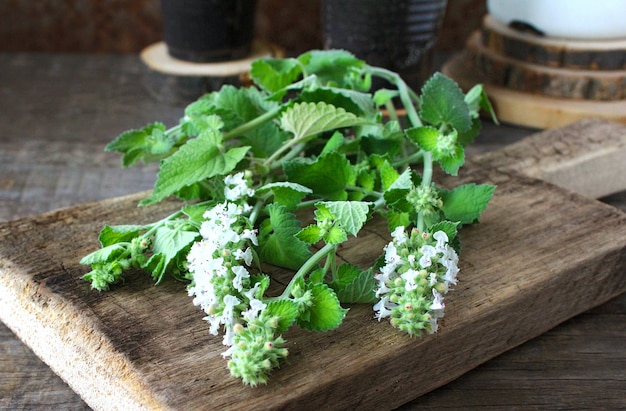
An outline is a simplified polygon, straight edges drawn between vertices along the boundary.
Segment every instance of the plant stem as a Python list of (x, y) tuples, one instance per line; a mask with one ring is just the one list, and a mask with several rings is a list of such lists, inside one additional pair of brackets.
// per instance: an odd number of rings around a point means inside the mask
[(292, 278), (290, 282), (282, 293), (280, 298), (288, 298), (290, 295), (293, 287), (298, 279), (302, 278), (314, 268), (316, 264), (330, 253), (335, 251), (337, 244), (327, 244), (322, 248), (320, 249), (307, 260), (298, 270)]
[(266, 122), (271, 120), (279, 115), (283, 107), (279, 106), (269, 111), (268, 111), (261, 115), (223, 134), (223, 139), (227, 140), (241, 135), (260, 126)]

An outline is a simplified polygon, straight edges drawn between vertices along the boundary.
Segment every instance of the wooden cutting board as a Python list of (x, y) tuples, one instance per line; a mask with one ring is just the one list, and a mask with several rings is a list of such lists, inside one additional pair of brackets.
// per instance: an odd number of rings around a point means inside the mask
[[(97, 248), (97, 235), (103, 224), (147, 223), (180, 207), (175, 201), (150, 208), (135, 207), (145, 193), (70, 208), (0, 225), (0, 318), (95, 409), (221, 409), (389, 409), (401, 405), (456, 378), (480, 364), (544, 332), (571, 317), (626, 291), (626, 214), (584, 195), (601, 196), (626, 189), (626, 127), (603, 121), (586, 120), (564, 128), (544, 132), (501, 150), (472, 159), (460, 176), (463, 182), (489, 182), (499, 186), (479, 225), (463, 228), (460, 283), (446, 298), (446, 315), (437, 334), (413, 339), (374, 319), (371, 306), (353, 305), (340, 329), (325, 333), (311, 333), (293, 328), (285, 334), (290, 351), (289, 364), (274, 372), (269, 385), (253, 388), (242, 386), (239, 380), (230, 377), (220, 353), (224, 350), (220, 338), (211, 337), (201, 311), (193, 306), (183, 284), (168, 280), (156, 288), (141, 272), (130, 276), (126, 284), (106, 293), (93, 292), (80, 277), (89, 269), (78, 264), (79, 258)], [(372, 263), (386, 242), (382, 224), (373, 220), (356, 243), (350, 243), (339, 252), (344, 259), (354, 263)], [(566, 184), (569, 190), (548, 182)]]

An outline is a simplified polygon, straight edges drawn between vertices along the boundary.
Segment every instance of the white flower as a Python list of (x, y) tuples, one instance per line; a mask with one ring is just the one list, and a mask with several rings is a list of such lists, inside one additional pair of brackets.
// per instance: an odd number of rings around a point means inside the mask
[(433, 238), (438, 241), (437, 242), (436, 247), (438, 251), (442, 251), (446, 248), (448, 248), (446, 246), (449, 240), (447, 234), (443, 231), (436, 231), (438, 232), (434, 233)]
[(382, 274), (378, 274), (374, 276), (377, 281), (378, 279), (378, 287), (376, 290), (375, 294), (377, 298), (380, 298), (381, 294), (385, 294), (392, 290), (387, 286), (388, 277), (387, 277)]
[(245, 251), (238, 249), (234, 251), (233, 255), (236, 260), (242, 260), (244, 261), (246, 265), (251, 266), (253, 260), (253, 256), (251, 248), (247, 247)]
[(405, 232), (405, 227), (403, 226), (397, 226), (391, 233), (392, 238), (396, 241), (394, 241), (397, 245), (401, 245), (403, 244), (408, 240), (407, 236)]
[(229, 175), (224, 178), (224, 182), (226, 185), (224, 192), (226, 199), (233, 201), (235, 201), (245, 196), (250, 197), (254, 195), (255, 191), (247, 186), (247, 182), (244, 177), (244, 172), (240, 172), (233, 175)]
[(396, 305), (388, 301), (388, 297), (385, 296), (377, 303), (373, 307), (374, 311), (377, 311), (376, 317), (379, 321), (383, 318), (388, 317), (392, 313), (392, 309), (396, 307)]
[(423, 245), (420, 250), (422, 254), (422, 256), (419, 261), (420, 267), (425, 268), (430, 267), (432, 263), (431, 258), (435, 256), (436, 256), (437, 252), (434, 247), (433, 247), (429, 245)]
[(250, 300), (250, 307), (242, 313), (243, 317), (248, 321), (251, 321), (258, 317), (259, 312), (263, 310), (267, 305), (261, 301), (254, 298)]
[(209, 330), (210, 334), (214, 335), (218, 335), (218, 331), (221, 323), (220, 318), (221, 317), (217, 317), (211, 315), (204, 317), (204, 321), (205, 320), (210, 323), (210, 328)]
[(418, 285), (416, 281), (417, 277), (419, 276), (419, 272), (415, 270), (411, 269), (410, 269), (401, 276), (405, 281), (405, 288), (408, 292), (409, 291), (417, 289)]
[(241, 239), (248, 239), (256, 246), (258, 246), (258, 242), (256, 232), (256, 230), (244, 229), (244, 230), (241, 235)]
[(437, 274), (433, 272), (433, 273), (430, 274), (429, 279), (429, 286), (432, 287), (437, 283)]
[(243, 289), (243, 280), (248, 278), (251, 276), (250, 275), (248, 271), (245, 267), (236, 265), (238, 266), (233, 266), (231, 269), (235, 275), (235, 277), (233, 280), (233, 284), (234, 288), (241, 292)]
[(443, 310), (445, 306), (442, 295), (436, 290), (432, 289), (433, 296), (434, 298), (433, 302), (430, 307), (430, 309), (434, 311)]

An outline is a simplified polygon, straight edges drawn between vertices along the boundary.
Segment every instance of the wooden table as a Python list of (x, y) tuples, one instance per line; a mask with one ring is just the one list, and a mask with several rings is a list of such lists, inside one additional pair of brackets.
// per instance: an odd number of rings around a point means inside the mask
[[(118, 155), (103, 152), (104, 145), (121, 132), (157, 120), (173, 126), (182, 114), (182, 107), (170, 106), (152, 99), (142, 85), (142, 64), (136, 55), (0, 54), (0, 221), (30, 216), (53, 209), (135, 192), (151, 188), (155, 178), (156, 168), (152, 165), (122, 171)], [(605, 304), (567, 321), (554, 329), (482, 365), (449, 384), (406, 405), (400, 409), (626, 409), (626, 293)], [(0, 409), (90, 409), (85, 403), (5, 326), (0, 323)], [(485, 123), (484, 131), (469, 151), (475, 153), (493, 150), (532, 134), (533, 130)], [(602, 200), (626, 211), (626, 193), (622, 192)]]

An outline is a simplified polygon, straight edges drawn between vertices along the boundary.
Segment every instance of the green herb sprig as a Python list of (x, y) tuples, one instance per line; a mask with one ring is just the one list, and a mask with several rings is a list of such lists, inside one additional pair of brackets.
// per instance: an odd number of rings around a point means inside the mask
[[(323, 331), (338, 328), (347, 312), (342, 303), (372, 303), (377, 319), (389, 318), (391, 325), (412, 335), (436, 331), (444, 309), (443, 297), (457, 281), (460, 226), (477, 222), (496, 188), (490, 185), (465, 184), (448, 190), (433, 182), (433, 168), (438, 165), (445, 172), (454, 176), (465, 162), (464, 149), (480, 130), (479, 110), (494, 113), (480, 84), (464, 94), (454, 81), (437, 72), (425, 83), (418, 96), (395, 72), (368, 65), (344, 50), (310, 51), (295, 58), (262, 59), (252, 63), (252, 87), (225, 86), (188, 105), (178, 125), (168, 129), (158, 122), (120, 134), (106, 149), (122, 153), (125, 168), (139, 162), (160, 161), (155, 188), (139, 205), (148, 207), (174, 195), (184, 201), (179, 211), (153, 224), (106, 226), (98, 236), (102, 247), (80, 261), (93, 269), (83, 277), (98, 291), (122, 281), (125, 270), (140, 269), (150, 273), (157, 285), (167, 273), (186, 282), (194, 303), (204, 310), (211, 334), (222, 334), (231, 373), (250, 386), (267, 382), (269, 373), (289, 355), (282, 334), (295, 324), (310, 331)], [(355, 236), (373, 217), (386, 219), (390, 241), (372, 268), (337, 262), (337, 247)], [(272, 278), (263, 272), (263, 262), (291, 269), (294, 274), (282, 292), (268, 294)], [(373, 77), (385, 79), (390, 87), (370, 92)]]

